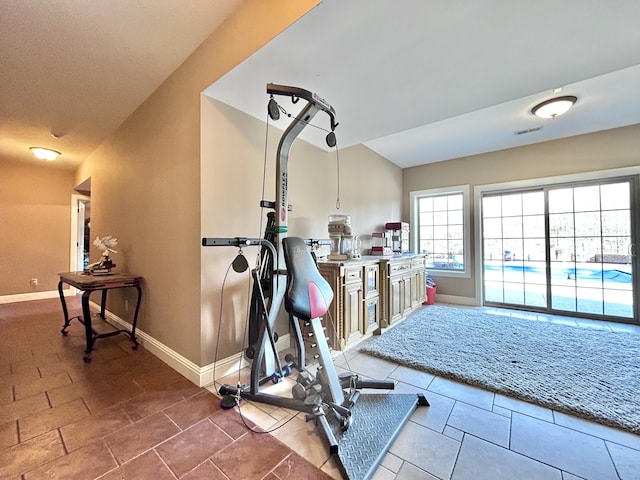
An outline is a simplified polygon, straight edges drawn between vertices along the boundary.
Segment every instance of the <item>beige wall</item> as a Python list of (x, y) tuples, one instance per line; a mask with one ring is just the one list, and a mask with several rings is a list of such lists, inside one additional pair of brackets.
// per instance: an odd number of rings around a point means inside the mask
[[(479, 155), (405, 169), (403, 173), (403, 219), (409, 220), (409, 192), (433, 188), (466, 184), (470, 185), (472, 198), (474, 187), (499, 183), (576, 174), (640, 165), (640, 124), (627, 127)], [(447, 277), (436, 277), (439, 293), (471, 298), (475, 298), (476, 278), (474, 270), (475, 263), (474, 226), (472, 221), (470, 265), (472, 269), (472, 279), (462, 279)], [(473, 197), (471, 203), (473, 209)]]
[[(200, 236), (261, 236), (261, 212), (257, 207), (262, 187), (264, 124), (201, 96), (203, 90), (317, 4), (317, 0), (249, 0), (178, 68), (79, 168), (73, 179), (63, 172), (46, 173), (47, 181), (30, 182), (36, 191), (50, 188), (54, 178), (66, 184), (45, 207), (35, 206), (32, 193), (25, 192), (24, 210), (51, 212), (50, 225), (63, 226), (53, 235), (63, 253), (40, 271), (42, 289), (55, 290), (56, 272), (68, 269), (70, 222), (69, 208), (72, 187), (91, 177), (92, 236), (115, 235), (119, 241), (119, 253), (112, 257), (120, 268), (145, 277), (143, 306), (138, 324), (142, 330), (200, 367), (238, 351), (243, 340), (248, 281), (233, 275), (225, 287), (219, 353), (215, 353), (223, 278), (235, 251), (201, 248)], [(360, 145), (340, 152), (341, 178), (341, 212), (352, 215), (355, 233), (366, 235), (381, 228), (386, 221), (408, 218), (408, 193), (413, 190), (467, 183), (474, 185), (638, 164), (639, 126), (403, 170)], [(325, 237), (327, 215), (335, 212), (336, 157), (299, 140), (291, 150), (289, 203), (295, 208), (290, 217), (290, 235)], [(21, 285), (30, 278), (41, 259), (18, 264), (20, 255), (9, 258), (2, 248), (0, 261), (3, 271), (24, 272), (24, 278), (17, 278), (15, 287), (2, 284), (1, 294), (26, 291)], [(271, 132), (265, 198), (273, 200), (275, 148), (280, 134)], [(450, 282), (443, 278), (438, 291), (473, 297), (474, 280)], [(112, 294), (110, 308), (122, 317), (127, 292)], [(16, 226), (28, 239), (51, 233), (51, 228), (34, 232)], [(21, 257), (49, 257), (37, 244)], [(2, 212), (2, 241), (8, 225)], [(33, 177), (33, 172), (22, 172), (21, 179)], [(0, 186), (6, 185), (4, 163)], [(92, 249), (92, 260), (97, 260), (99, 252)], [(9, 237), (14, 244), (22, 237)]]
[[(380, 230), (386, 221), (400, 218), (402, 191), (402, 170), (362, 145), (340, 151), (340, 210), (336, 210), (337, 176), (335, 152), (327, 152), (299, 139), (293, 143), (288, 164), (288, 200), (293, 209), (289, 216), (289, 235), (307, 238), (327, 238), (327, 216), (334, 213), (351, 214), (354, 233), (368, 236), (371, 232)], [(201, 174), (202, 237), (261, 237), (264, 229), (263, 212), (259, 207), (263, 184), (265, 123), (203, 95), (202, 108), (202, 145)], [(221, 297), (223, 283), (230, 264), (238, 251), (234, 248), (211, 247), (202, 249), (202, 298), (203, 358), (206, 364), (239, 352), (244, 340), (249, 281), (249, 274), (229, 271), (224, 288), (224, 298)], [(269, 131), (264, 200), (274, 201), (276, 152), (282, 132), (272, 127)], [(243, 249), (250, 265), (255, 265), (256, 248)], [(219, 351), (215, 358), (215, 346), (219, 323), (222, 323)], [(281, 334), (287, 331), (285, 327), (278, 330)], [(265, 93), (265, 109), (268, 98)]]
[[(138, 325), (142, 330), (198, 366), (206, 365), (203, 355), (210, 355), (210, 341), (201, 337), (200, 270), (200, 92), (284, 29), (319, 2), (315, 0), (249, 0), (209, 38), (124, 122), (116, 132), (87, 159), (76, 173), (76, 184), (91, 177), (92, 219), (92, 236), (113, 235), (118, 238), (120, 253), (113, 255), (113, 260), (124, 269), (144, 277), (144, 297)], [(112, 296), (111, 310), (124, 316), (124, 292)]]
[[(44, 165), (28, 164), (8, 159), (0, 159), (0, 296), (57, 290), (58, 273), (68, 271), (70, 263), (71, 195), (73, 184), (73, 173)], [(29, 284), (32, 278), (38, 278), (38, 284), (35, 288)]]

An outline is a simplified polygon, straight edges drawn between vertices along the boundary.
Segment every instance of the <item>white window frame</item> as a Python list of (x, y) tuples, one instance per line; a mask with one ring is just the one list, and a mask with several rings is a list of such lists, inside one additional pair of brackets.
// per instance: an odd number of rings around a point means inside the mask
[(417, 207), (419, 198), (431, 196), (438, 196), (454, 194), (463, 194), (463, 230), (464, 268), (461, 270), (455, 270), (428, 268), (429, 275), (445, 277), (470, 278), (471, 274), (470, 264), (472, 260), (472, 253), (470, 249), (470, 221), (471, 217), (470, 212), (470, 185), (460, 185), (458, 186), (445, 187), (415, 191), (409, 192), (410, 202), (410, 215), (411, 223), (414, 227), (411, 233), (411, 240), (412, 250), (417, 253), (419, 248), (419, 221), (418, 216), (419, 212)]

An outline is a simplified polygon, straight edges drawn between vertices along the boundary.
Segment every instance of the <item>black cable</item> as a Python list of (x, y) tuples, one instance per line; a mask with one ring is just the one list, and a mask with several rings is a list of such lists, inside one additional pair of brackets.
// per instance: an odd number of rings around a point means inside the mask
[(218, 385), (216, 381), (216, 367), (218, 356), (220, 335), (221, 331), (222, 320), (224, 299), (224, 290), (226, 283), (227, 277), (232, 267), (232, 262), (226, 270), (221, 289), (221, 293), (220, 302), (218, 324), (216, 339), (214, 360), (213, 367), (213, 384), (215, 388), (216, 392), (218, 392)]

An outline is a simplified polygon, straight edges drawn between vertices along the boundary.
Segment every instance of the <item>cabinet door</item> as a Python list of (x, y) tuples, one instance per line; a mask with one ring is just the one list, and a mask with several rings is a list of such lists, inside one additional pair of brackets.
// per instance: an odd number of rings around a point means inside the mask
[[(410, 278), (411, 289), (411, 308), (413, 309), (417, 307), (422, 301), (422, 296), (424, 296), (420, 294), (420, 286), (421, 284), (420, 279), (421, 273), (414, 270)], [(424, 274), (421, 275), (424, 276)]]
[(425, 271), (425, 265), (424, 258), (422, 257), (412, 260), (412, 273), (413, 277), (412, 284), (412, 296), (411, 300), (413, 309), (417, 308), (426, 298)]
[(403, 307), (402, 313), (404, 317), (411, 312), (412, 306), (412, 280), (413, 276), (409, 273), (403, 276), (403, 280), (404, 284), (403, 288), (402, 309)]
[(389, 317), (390, 323), (392, 324), (402, 319), (404, 311), (404, 297), (405, 283), (403, 278), (400, 274), (389, 279)]
[(344, 336), (347, 345), (358, 339), (362, 336), (363, 303), (363, 288), (362, 283), (355, 283), (351, 284), (346, 284), (344, 288), (345, 295), (344, 308)]
[(379, 325), (380, 311), (380, 298), (377, 296), (368, 299), (364, 301), (364, 334), (368, 334), (378, 329)]
[(322, 323), (325, 328), (328, 341), (330, 348), (341, 351), (344, 340), (342, 333), (344, 320), (342, 315), (343, 311), (341, 307), (343, 300), (341, 293), (341, 281), (339, 268), (335, 268), (331, 265), (321, 264), (319, 269), (321, 274), (330, 285), (334, 293), (334, 299), (330, 306), (327, 314), (323, 319)]
[(376, 265), (368, 265), (364, 267), (364, 298), (366, 299), (371, 298), (379, 294), (379, 267), (376, 263)]

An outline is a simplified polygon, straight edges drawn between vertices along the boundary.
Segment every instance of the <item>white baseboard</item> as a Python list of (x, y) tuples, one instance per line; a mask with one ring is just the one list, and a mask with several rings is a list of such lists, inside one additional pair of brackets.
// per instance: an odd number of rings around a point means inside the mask
[[(210, 364), (200, 367), (141, 330), (136, 327), (136, 336), (140, 345), (195, 384), (201, 387), (213, 384), (215, 380), (234, 374), (240, 369), (249, 365), (242, 352), (238, 353)], [(130, 330), (133, 325), (107, 310), (104, 315), (111, 321), (123, 328)], [(288, 348), (290, 340), (289, 334), (280, 336), (275, 347), (280, 351)], [(90, 302), (95, 309), (101, 308), (97, 303)]]
[[(0, 304), (4, 304), (27, 301), (46, 299), (55, 298), (59, 298), (59, 294), (57, 290), (53, 291), (47, 291), (17, 294), (0, 296)], [(63, 290), (64, 296), (73, 296), (74, 292), (69, 288)]]
[(439, 294), (437, 292), (435, 300), (436, 303), (448, 303), (461, 305), (474, 306), (480, 306), (481, 304), (476, 298), (472, 297), (465, 297), (453, 295)]

